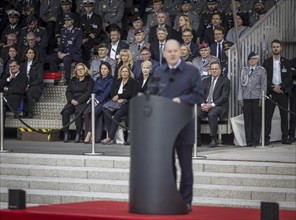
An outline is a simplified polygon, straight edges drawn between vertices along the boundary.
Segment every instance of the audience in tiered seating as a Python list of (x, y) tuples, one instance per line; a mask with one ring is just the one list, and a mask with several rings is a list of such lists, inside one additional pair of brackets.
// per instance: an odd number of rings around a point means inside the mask
[[(25, 61), (21, 66), (30, 68), (24, 59), (26, 51), (35, 51), (35, 60), (40, 61), (45, 70), (53, 72), (64, 71), (64, 83), (69, 86), (73, 64), (80, 62), (90, 67), (90, 73), (97, 82), (101, 77), (97, 79), (96, 74), (102, 75), (101, 71), (102, 63), (106, 62), (111, 65), (112, 73), (115, 79), (122, 80), (120, 70), (128, 68), (129, 76), (134, 74), (140, 83), (142, 79), (142, 67), (152, 64), (149, 76), (153, 75), (155, 68), (165, 62), (161, 52), (161, 44), (172, 38), (177, 40), (182, 44), (182, 59), (198, 68), (203, 78), (210, 77), (209, 65), (220, 59), (222, 76), (227, 76), (228, 69), (227, 56), (224, 50), (229, 49), (236, 40), (233, 27), (234, 23), (232, 13), (236, 13), (238, 29), (240, 37), (273, 5), (275, 1), (269, 0), (235, 1), (236, 12), (232, 12), (231, 1), (205, 0), (153, 0), (150, 6), (152, 10), (146, 9), (148, 1), (135, 1), (141, 3), (139, 14), (134, 12), (133, 7), (129, 10), (132, 14), (124, 15), (125, 7), (130, 7), (134, 5), (126, 6), (124, 0), (33, 0), (29, 1), (1, 1), (0, 6), (0, 30), (1, 34), (0, 49), (0, 57), (3, 61), (1, 77), (3, 84), (10, 75), (10, 62), (14, 60), (18, 63)], [(115, 137), (114, 125), (107, 119), (110, 136), (104, 142), (108, 143)], [(77, 142), (81, 140), (81, 128), (78, 124)], [(68, 129), (65, 129), (65, 140), (69, 139)], [(33, 111), (31, 104), (28, 111), (30, 118)], [(89, 133), (86, 138), (86, 142), (90, 141)], [(290, 126), (293, 130), (293, 116)], [(130, 24), (130, 28), (126, 27), (126, 23)], [(124, 114), (127, 115), (127, 110), (123, 110)], [(90, 130), (90, 124), (86, 130)], [(133, 81), (130, 77), (128, 82)]]

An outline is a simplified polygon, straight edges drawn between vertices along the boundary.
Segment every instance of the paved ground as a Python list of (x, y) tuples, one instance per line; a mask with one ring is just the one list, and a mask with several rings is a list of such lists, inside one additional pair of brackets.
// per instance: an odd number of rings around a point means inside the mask
[[(223, 145), (210, 150), (206, 145), (197, 148), (197, 156), (204, 156), (208, 159), (213, 160), (228, 160), (251, 161), (259, 161), (282, 162), (296, 162), (296, 142), (292, 145), (283, 145), (278, 142), (271, 143), (270, 147), (261, 148), (261, 147), (252, 148), (246, 147), (237, 147), (233, 145)], [(80, 155), (86, 152), (92, 152), (91, 144), (84, 144), (82, 143), (76, 144), (72, 142), (68, 143), (64, 143), (60, 141), (54, 142), (44, 142), (22, 141), (9, 137), (4, 140), (4, 149), (11, 150), (17, 153), (32, 153), (57, 154)], [(130, 156), (130, 146), (120, 145), (112, 144), (114, 145), (109, 145), (95, 144), (95, 152), (101, 152), (108, 156)]]

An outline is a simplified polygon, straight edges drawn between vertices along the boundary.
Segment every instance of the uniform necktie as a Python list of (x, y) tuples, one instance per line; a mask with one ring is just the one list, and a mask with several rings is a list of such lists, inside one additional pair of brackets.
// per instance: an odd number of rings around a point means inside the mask
[(213, 95), (214, 85), (216, 80), (216, 76), (215, 78), (213, 78), (211, 82), (209, 94), (207, 98), (207, 103), (211, 103), (213, 99)]
[(141, 45), (138, 45), (138, 51), (140, 51), (141, 47)]
[(163, 45), (161, 42), (160, 46), (159, 51), (160, 56), (159, 63), (162, 64), (163, 52)]
[(250, 77), (252, 74), (254, 70), (253, 68), (252, 68), (249, 73), (248, 76)]

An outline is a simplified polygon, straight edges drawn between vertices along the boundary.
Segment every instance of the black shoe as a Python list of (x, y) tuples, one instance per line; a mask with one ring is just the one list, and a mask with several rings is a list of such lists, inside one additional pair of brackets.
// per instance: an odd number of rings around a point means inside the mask
[(64, 132), (64, 141), (65, 143), (69, 142), (69, 135), (70, 137), (69, 132)]
[(210, 144), (207, 146), (210, 148), (217, 147), (217, 141), (213, 138), (212, 137)]
[(292, 144), (293, 143), (295, 142), (295, 137), (291, 136), (290, 135), (289, 140)]
[(188, 203), (186, 205), (188, 213), (192, 212), (192, 205)]
[(131, 142), (128, 141), (124, 142), (124, 145), (130, 145), (130, 143)]
[(81, 133), (80, 132), (76, 132), (76, 135), (74, 143), (75, 141), (75, 143), (79, 143), (81, 139)]
[(270, 142), (269, 140), (265, 140), (264, 145), (267, 146), (271, 143)]
[(293, 143), (288, 139), (283, 139), (282, 142), (282, 144), (291, 145)]

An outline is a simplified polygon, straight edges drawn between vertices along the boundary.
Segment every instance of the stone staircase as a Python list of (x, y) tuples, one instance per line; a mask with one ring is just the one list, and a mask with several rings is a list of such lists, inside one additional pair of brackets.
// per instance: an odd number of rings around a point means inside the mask
[[(66, 100), (65, 92), (67, 87), (65, 86), (49, 84), (45, 84), (45, 88), (42, 96), (39, 102), (37, 102), (34, 108), (33, 112), (35, 117), (31, 119), (23, 119), (27, 124), (34, 128), (39, 128), (39, 129), (43, 128), (50, 129), (58, 129), (62, 127), (62, 122), (60, 113), (67, 101)], [(5, 127), (10, 128), (26, 128), (21, 122), (12, 115), (8, 115), (6, 122)], [(69, 126), (71, 129), (75, 127), (73, 124)]]
[[(111, 157), (103, 156), (99, 157), (81, 156), (59, 155), (24, 154), (14, 153), (16, 154), (1, 154), (0, 157), (0, 206), (6, 209), (8, 198), (8, 189), (24, 189), (26, 193), (28, 205), (45, 204), (56, 204), (83, 201), (106, 200), (127, 201), (129, 188), (129, 157)], [(201, 205), (229, 206), (244, 207), (260, 207), (260, 201), (273, 201), (279, 203), (281, 209), (296, 209), (296, 165), (291, 163), (253, 162), (231, 161), (204, 160), (194, 160), (194, 196), (193, 203)]]

